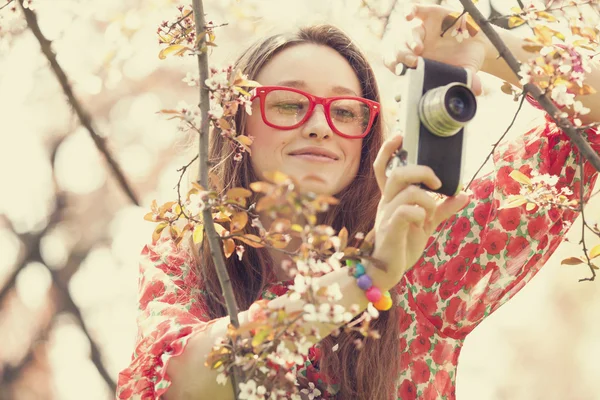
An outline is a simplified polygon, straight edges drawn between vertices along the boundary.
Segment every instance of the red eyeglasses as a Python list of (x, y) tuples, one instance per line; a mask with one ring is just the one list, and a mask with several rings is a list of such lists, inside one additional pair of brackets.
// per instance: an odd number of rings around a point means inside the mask
[(326, 119), (332, 131), (345, 138), (352, 139), (364, 138), (369, 132), (380, 109), (379, 103), (364, 98), (349, 96), (330, 97), (326, 98), (315, 96), (298, 89), (279, 86), (262, 86), (257, 88), (252, 100), (258, 97), (260, 101), (261, 116), (265, 124), (276, 129), (288, 130), (297, 128), (306, 122), (312, 114), (316, 105), (320, 103), (323, 107)]

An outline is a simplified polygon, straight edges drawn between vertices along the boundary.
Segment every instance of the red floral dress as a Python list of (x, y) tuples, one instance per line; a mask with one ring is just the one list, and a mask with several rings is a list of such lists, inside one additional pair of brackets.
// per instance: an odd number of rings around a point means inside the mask
[[(532, 279), (556, 249), (578, 214), (570, 210), (555, 208), (526, 211), (525, 206), (499, 210), (500, 203), (509, 195), (519, 193), (520, 184), (508, 176), (514, 168), (529, 176), (533, 170), (560, 177), (556, 188), (569, 187), (573, 192), (572, 198), (579, 198), (580, 184), (577, 151), (566, 136), (546, 116), (546, 123), (511, 142), (502, 144), (494, 154), (495, 172), (474, 181), (472, 202), (447, 224), (438, 242), (403, 278), (398, 286), (400, 300), (395, 309), (400, 315), (402, 352), (397, 397), (402, 400), (423, 399), (454, 399), (458, 359), (466, 336), (484, 319), (510, 299)], [(118, 399), (159, 399), (171, 383), (165, 369), (170, 359), (182, 353), (191, 335), (208, 327), (211, 323), (203, 310), (198, 278), (188, 267), (192, 260), (187, 251), (177, 251), (170, 241), (162, 241), (155, 246), (147, 246), (143, 249), (139, 283), (140, 293), (137, 341), (130, 365), (119, 374), (117, 394)], [(313, 382), (322, 392), (322, 398), (332, 398), (337, 390), (336, 385), (326, 383), (318, 372), (319, 348), (312, 348), (304, 366), (299, 366), (298, 375)], [(593, 167), (587, 162), (584, 167), (584, 191), (586, 202), (597, 176)], [(286, 292), (286, 284), (274, 282), (260, 297), (270, 299)], [(588, 131), (588, 138), (596, 151), (600, 153), (600, 135), (595, 131)]]

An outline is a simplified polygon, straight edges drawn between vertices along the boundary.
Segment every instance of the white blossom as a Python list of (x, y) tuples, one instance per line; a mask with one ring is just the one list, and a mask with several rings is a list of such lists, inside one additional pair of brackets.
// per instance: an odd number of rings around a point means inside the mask
[(343, 295), (340, 288), (340, 286), (337, 282), (330, 285), (326, 288), (326, 295), (329, 301), (334, 302), (336, 302), (342, 299)]
[(218, 89), (224, 88), (229, 86), (229, 82), (228, 75), (227, 71), (222, 71), (215, 74), (211, 77), (206, 80), (205, 83), (209, 89), (214, 91)]
[(309, 382), (309, 387), (307, 390), (306, 388), (301, 390), (302, 393), (308, 396), (308, 399), (311, 400), (315, 399), (315, 396), (319, 396), (321, 395), (321, 391), (317, 388), (315, 386), (313, 382)]
[(186, 207), (189, 213), (193, 215), (200, 215), (206, 206), (205, 202), (203, 200), (203, 196), (204, 192), (202, 193), (194, 193), (190, 195), (189, 200), (189, 201)]
[(216, 379), (218, 384), (221, 385), (226, 385), (227, 381), (227, 376), (224, 374), (226, 373), (219, 373)]
[(213, 119), (219, 119), (223, 116), (224, 112), (224, 111), (223, 107), (219, 104), (214, 104), (211, 106), (211, 110), (209, 112), (209, 116)]
[(574, 112), (578, 114), (579, 115), (584, 115), (588, 114), (591, 110), (589, 108), (585, 107), (581, 101), (575, 101), (573, 105)]
[(553, 88), (551, 93), (551, 97), (558, 105), (563, 106), (568, 106), (573, 104), (574, 99), (575, 95), (567, 92), (567, 87), (564, 85), (558, 85)]
[(199, 78), (198, 74), (194, 74), (190, 72), (188, 72), (184, 78), (182, 80), (183, 82), (188, 84), (188, 86), (193, 86), (191, 87), (198, 86), (199, 82)]
[(532, 78), (531, 75), (532, 69), (530, 65), (528, 64), (522, 63), (520, 69), (519, 76), (521, 77), (520, 82), (523, 86), (532, 82)]
[(378, 318), (379, 314), (379, 312), (374, 306), (370, 301), (367, 307), (367, 311), (370, 316), (375, 319)]
[(257, 384), (254, 380), (251, 379), (246, 382), (240, 382), (239, 384), (240, 390), (239, 399), (244, 400), (258, 400), (264, 398), (264, 396), (258, 395)]

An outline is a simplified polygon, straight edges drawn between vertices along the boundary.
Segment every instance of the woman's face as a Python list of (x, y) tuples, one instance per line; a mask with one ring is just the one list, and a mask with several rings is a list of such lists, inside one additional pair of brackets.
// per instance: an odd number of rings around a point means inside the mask
[[(309, 191), (321, 194), (335, 195), (344, 189), (356, 176), (360, 162), (362, 139), (350, 139), (342, 137), (333, 132), (326, 119), (322, 105), (317, 105), (309, 119), (303, 125), (291, 130), (282, 130), (270, 127), (263, 122), (260, 110), (260, 101), (257, 97), (253, 103), (253, 113), (247, 118), (246, 129), (247, 135), (253, 136), (251, 163), (256, 174), (263, 181), (266, 172), (279, 171), (295, 179), (301, 191)], [(350, 64), (336, 51), (326, 46), (311, 44), (300, 44), (281, 51), (264, 66), (255, 79), (264, 86), (280, 86), (293, 87), (319, 97), (348, 96), (362, 96), (360, 82)], [(292, 155), (296, 153), (311, 153), (311, 147), (327, 151), (331, 157), (322, 157), (311, 155)]]

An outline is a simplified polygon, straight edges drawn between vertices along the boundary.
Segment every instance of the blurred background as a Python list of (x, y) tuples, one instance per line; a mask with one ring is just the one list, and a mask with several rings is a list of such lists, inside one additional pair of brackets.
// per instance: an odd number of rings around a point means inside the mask
[[(0, 277), (0, 399), (106, 400), (113, 397), (118, 372), (129, 365), (136, 329), (138, 254), (148, 240), (155, 225), (142, 219), (154, 198), (160, 203), (175, 199), (178, 171), (196, 154), (190, 138), (156, 111), (176, 107), (179, 102), (197, 103), (197, 91), (181, 81), (188, 72), (196, 73), (196, 61), (193, 57), (159, 59), (156, 31), (162, 20), (175, 20), (179, 3), (171, 0), (30, 0), (43, 33), (50, 40), (77, 98), (90, 115), (91, 123), (122, 169), (141, 205), (136, 207), (120, 188), (105, 160), (69, 104), (19, 9), (12, 11), (14, 3), (0, 10)], [(525, 289), (469, 335), (460, 358), (457, 399), (600, 399), (597, 384), (600, 373), (600, 282), (577, 282), (590, 274), (586, 266), (560, 266), (562, 258), (580, 255), (580, 223), (566, 235), (573, 243), (565, 242), (538, 275)], [(216, 30), (218, 46), (210, 54), (211, 65), (224, 66), (253, 40), (272, 31), (313, 22), (332, 22), (348, 32), (368, 55), (378, 76), (390, 130), (398, 116), (394, 99), (403, 82), (382, 66), (381, 57), (392, 43), (405, 40), (400, 23), (407, 1), (371, 0), (368, 7), (360, 0), (204, 0), (208, 20), (229, 25)], [(474, 173), (513, 116), (518, 104), (499, 90), (502, 82), (485, 75), (478, 116), (468, 129), (469, 154), (465, 180)], [(540, 121), (541, 114), (526, 104), (509, 136), (516, 136)], [(507, 13), (516, 0), (478, 1), (484, 14)], [(599, 222), (600, 196), (595, 197), (586, 211), (591, 222)], [(530, 32), (523, 26), (514, 32), (523, 36)], [(599, 243), (589, 236), (588, 246)]]

